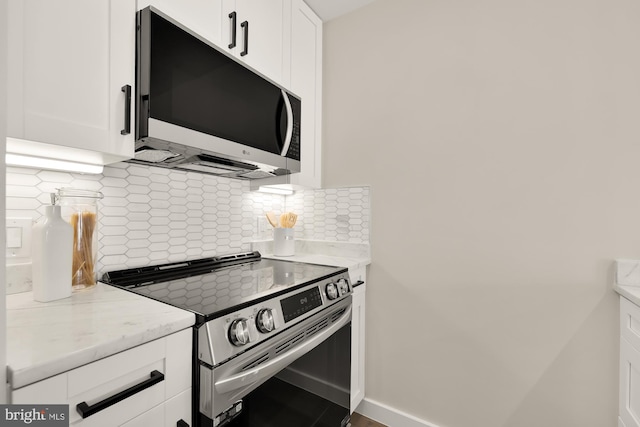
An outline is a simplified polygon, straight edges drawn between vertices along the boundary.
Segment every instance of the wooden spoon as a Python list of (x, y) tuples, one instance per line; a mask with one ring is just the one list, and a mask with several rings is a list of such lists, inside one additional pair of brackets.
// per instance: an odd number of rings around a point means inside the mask
[(287, 223), (288, 223), (290, 228), (293, 228), (297, 220), (297, 216), (295, 213), (291, 212), (290, 211), (287, 215)]
[(266, 215), (267, 218), (269, 223), (275, 228), (278, 228), (278, 219), (276, 215), (272, 212), (267, 212)]

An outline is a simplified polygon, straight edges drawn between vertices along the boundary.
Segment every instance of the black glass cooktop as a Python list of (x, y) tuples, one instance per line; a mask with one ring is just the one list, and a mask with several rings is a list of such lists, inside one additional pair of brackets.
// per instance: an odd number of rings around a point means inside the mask
[(102, 281), (108, 284), (196, 313), (198, 323), (204, 322), (323, 279), (346, 271), (346, 268), (262, 258), (258, 252), (237, 256), (212, 258), (133, 269), (110, 272), (104, 275)]

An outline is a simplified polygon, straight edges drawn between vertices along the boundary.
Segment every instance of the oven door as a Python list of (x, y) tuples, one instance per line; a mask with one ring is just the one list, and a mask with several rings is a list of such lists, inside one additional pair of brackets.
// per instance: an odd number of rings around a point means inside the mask
[(295, 326), (257, 347), (213, 369), (200, 365), (200, 426), (257, 427), (280, 427), (285, 426), (308, 427), (343, 427), (349, 424), (350, 414), (351, 339), (351, 297)]

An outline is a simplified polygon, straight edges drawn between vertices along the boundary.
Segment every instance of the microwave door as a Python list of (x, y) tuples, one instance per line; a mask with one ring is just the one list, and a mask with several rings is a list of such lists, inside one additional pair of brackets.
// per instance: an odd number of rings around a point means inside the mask
[(245, 145), (249, 147), (281, 155), (287, 138), (281, 138), (277, 117), (282, 116), (283, 90), (200, 39), (156, 14), (151, 14), (151, 29), (150, 82), (148, 106), (150, 118), (155, 119)]

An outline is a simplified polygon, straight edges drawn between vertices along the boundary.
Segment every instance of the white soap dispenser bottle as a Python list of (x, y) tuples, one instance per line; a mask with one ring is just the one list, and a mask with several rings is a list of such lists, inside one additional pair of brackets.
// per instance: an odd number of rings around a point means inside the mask
[(52, 206), (46, 206), (45, 216), (33, 227), (32, 238), (32, 269), (33, 297), (35, 301), (46, 302), (71, 297), (72, 285), (72, 267), (73, 227), (61, 217), (61, 207), (56, 205), (55, 194), (51, 193)]

